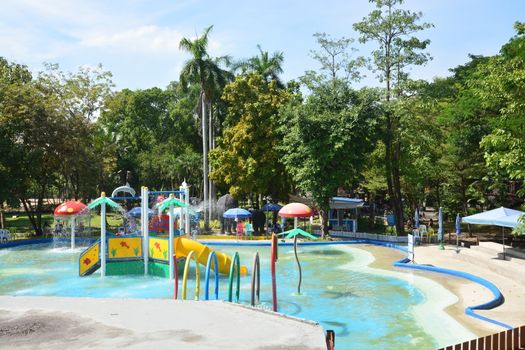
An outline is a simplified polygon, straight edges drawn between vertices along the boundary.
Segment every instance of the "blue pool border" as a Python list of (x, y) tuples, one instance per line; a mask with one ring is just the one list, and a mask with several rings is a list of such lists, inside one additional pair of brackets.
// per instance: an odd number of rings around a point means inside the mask
[[(483, 278), (461, 271), (443, 268), (427, 265), (411, 264), (409, 258), (404, 258), (391, 264), (395, 267), (404, 268), (439, 273), (462, 278), (478, 284), (488, 289), (493, 295), (493, 299), (485, 303), (466, 307), (465, 314), (471, 317), (491, 323), (509, 329), (513, 329), (513, 327), (502, 322), (475, 313), (474, 310), (488, 310), (503, 304), (504, 298), (499, 289), (491, 282)], [(308, 246), (331, 245), (344, 245), (371, 244), (390, 248), (406, 252), (408, 251), (406, 246), (399, 245), (395, 243), (366, 239), (357, 239), (355, 240), (329, 241), (317, 242), (313, 241), (299, 242), (299, 245)], [(203, 240), (202, 243), (212, 246), (270, 246), (270, 241), (233, 241), (218, 241), (220, 240), (209, 241)], [(0, 245), (0, 249), (37, 244), (51, 243), (58, 240), (51, 238), (42, 238), (40, 239), (29, 239), (9, 241)], [(97, 239), (93, 238), (78, 238), (76, 243), (83, 244), (91, 244)], [(292, 246), (294, 242), (286, 241), (280, 241), (279, 246)], [(66, 243), (71, 240), (64, 238), (57, 241), (61, 243)]]

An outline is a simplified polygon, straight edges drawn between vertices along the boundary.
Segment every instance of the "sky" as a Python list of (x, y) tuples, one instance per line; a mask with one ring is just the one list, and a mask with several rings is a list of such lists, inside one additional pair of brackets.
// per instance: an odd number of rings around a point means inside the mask
[[(286, 81), (303, 75), (305, 71), (318, 69), (320, 65), (310, 56), (310, 51), (317, 48), (313, 33), (324, 32), (335, 38), (343, 37), (358, 38), (351, 25), (359, 21), (374, 8), (368, 0), (214, 0), (110, 0), (2, 0), (0, 15), (0, 55), (11, 61), (27, 65), (33, 71), (43, 70), (43, 62), (58, 63), (62, 70), (75, 71), (81, 66), (95, 66), (100, 63), (107, 70), (111, 71), (116, 88), (144, 89), (156, 86), (163, 88), (171, 81), (178, 80), (180, 71), (189, 55), (177, 49), (181, 37), (193, 38), (210, 25), (215, 26), (210, 36), (209, 51), (212, 56), (229, 55), (236, 59), (252, 57), (258, 53), (256, 46), (260, 44), (265, 52), (283, 51), (285, 59), (282, 78)], [(419, 38), (432, 40), (427, 50), (433, 58), (425, 67), (414, 67), (410, 73), (413, 78), (428, 79), (450, 75), (449, 69), (468, 61), (468, 54), (494, 55), (514, 35), (513, 24), (517, 21), (525, 21), (525, 0), (405, 0), (403, 8), (423, 12), (423, 21), (432, 23), (434, 27), (420, 33)], [(368, 56), (371, 47), (354, 43), (359, 55)], [(367, 84), (373, 85), (375, 81), (371, 72), (367, 79)]]

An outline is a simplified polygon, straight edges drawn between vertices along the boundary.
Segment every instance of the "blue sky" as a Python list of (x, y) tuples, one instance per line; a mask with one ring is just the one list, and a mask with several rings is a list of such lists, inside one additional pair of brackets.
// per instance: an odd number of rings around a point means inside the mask
[[(236, 58), (245, 58), (257, 54), (256, 44), (260, 44), (265, 51), (284, 51), (285, 58), (283, 79), (288, 80), (300, 76), (306, 70), (319, 68), (308, 52), (316, 47), (313, 33), (325, 32), (334, 37), (357, 37), (351, 25), (362, 19), (374, 7), (366, 0), (325, 0), (321, 1), (271, 0), (262, 1), (160, 0), (153, 1), (139, 0), (118, 1), (80, 0), (3, 0), (0, 15), (0, 54), (9, 60), (28, 65), (34, 72), (43, 69), (43, 62), (59, 63), (63, 70), (75, 70), (82, 65), (93, 66), (99, 63), (112, 72), (116, 88), (146, 88), (154, 86), (165, 87), (171, 80), (177, 80), (181, 68), (188, 56), (177, 49), (180, 37), (193, 37), (209, 25), (214, 24), (210, 45), (211, 55), (230, 55)], [(406, 0), (403, 7), (422, 12), (424, 21), (433, 23), (435, 27), (419, 34), (421, 38), (432, 40), (428, 51), (434, 58), (424, 67), (417, 67), (412, 70), (412, 77), (427, 79), (448, 75), (448, 69), (467, 62), (469, 53), (492, 55), (514, 34), (512, 25), (516, 21), (525, 21), (525, 0)], [(367, 55), (367, 48), (355, 44), (360, 54)]]

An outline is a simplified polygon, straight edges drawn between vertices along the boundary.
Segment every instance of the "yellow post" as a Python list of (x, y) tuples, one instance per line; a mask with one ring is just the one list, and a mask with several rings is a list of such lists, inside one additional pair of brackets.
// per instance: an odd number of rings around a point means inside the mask
[(197, 260), (197, 254), (195, 251), (191, 251), (187, 256), (184, 270), (182, 286), (182, 300), (186, 300), (186, 290), (188, 273), (191, 260), (193, 259), (195, 260), (196, 268), (196, 281), (195, 296), (195, 300), (199, 300), (200, 284), (200, 279), (199, 264)]

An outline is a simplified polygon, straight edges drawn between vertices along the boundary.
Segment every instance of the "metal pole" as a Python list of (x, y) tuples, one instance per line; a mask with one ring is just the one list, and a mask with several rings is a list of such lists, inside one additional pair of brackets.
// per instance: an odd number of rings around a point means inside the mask
[[(105, 278), (106, 272), (106, 203), (102, 201), (101, 208), (101, 245), (100, 243), (101, 251), (101, 276)], [(103, 191), (102, 193), (102, 197), (105, 197), (105, 193)]]
[[(179, 230), (181, 235), (185, 233), (184, 231), (185, 227), (185, 216), (183, 210), (183, 208), (179, 208), (179, 226), (178, 224)], [(185, 198), (184, 200), (183, 186), (179, 186), (179, 191), (183, 191), (180, 193), (179, 194), (179, 200), (182, 202), (184, 202)]]
[(148, 273), (149, 249), (149, 231), (148, 222), (149, 218), (148, 203), (148, 187), (142, 187), (141, 192), (141, 207), (142, 211), (141, 218), (141, 225), (143, 241), (143, 247), (144, 269), (144, 274), (147, 275)]
[[(173, 250), (174, 228), (174, 206), (173, 202), (171, 202), (169, 208), (169, 237), (168, 241), (169, 247), (168, 252), (170, 258), (174, 255)], [(170, 279), (173, 279), (174, 269), (174, 261), (173, 259), (169, 259), (169, 273)], [(170, 198), (174, 198), (174, 194), (170, 194)]]
[(502, 231), (503, 247), (503, 260), (506, 260), (505, 241), (505, 237), (504, 235), (505, 229), (506, 228), (502, 227)]
[(75, 247), (75, 216), (73, 215), (71, 219), (71, 249), (74, 249)]
[(190, 234), (190, 216), (189, 212), (190, 198), (189, 185), (188, 185), (185, 180), (182, 185), (184, 190), (184, 203), (186, 204), (186, 208), (184, 208), (185, 212), (185, 232), (186, 234)]

